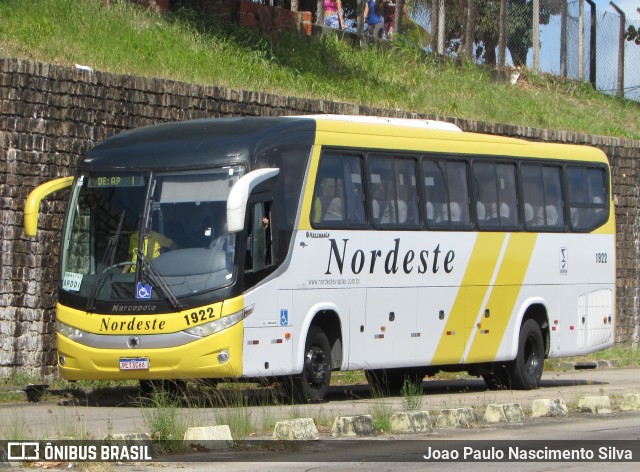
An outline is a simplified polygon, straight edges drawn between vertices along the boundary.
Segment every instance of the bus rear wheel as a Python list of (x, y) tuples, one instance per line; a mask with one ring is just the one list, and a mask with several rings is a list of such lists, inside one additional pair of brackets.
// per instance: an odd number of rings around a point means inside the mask
[(517, 357), (508, 366), (512, 389), (529, 390), (537, 388), (542, 375), (544, 364), (545, 349), (542, 334), (539, 326), (536, 321), (529, 319), (523, 323), (520, 330)]
[(329, 342), (325, 333), (318, 326), (312, 326), (309, 330), (305, 345), (305, 349), (303, 369), (301, 374), (293, 378), (293, 382), (294, 392), (296, 399), (304, 403), (315, 403), (323, 401), (329, 387), (331, 375), (331, 351)]

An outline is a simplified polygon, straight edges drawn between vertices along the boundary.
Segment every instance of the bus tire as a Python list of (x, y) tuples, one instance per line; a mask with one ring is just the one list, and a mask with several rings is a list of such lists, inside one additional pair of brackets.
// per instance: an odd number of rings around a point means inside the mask
[(293, 378), (293, 384), (296, 399), (304, 403), (315, 403), (323, 401), (329, 387), (331, 375), (331, 351), (329, 342), (325, 333), (317, 326), (311, 326), (308, 333), (305, 345), (303, 369), (301, 374)]
[(529, 319), (523, 323), (520, 330), (517, 355), (516, 359), (509, 364), (509, 371), (512, 388), (522, 390), (529, 390), (537, 388), (543, 372), (545, 352), (544, 343), (541, 331), (536, 321)]

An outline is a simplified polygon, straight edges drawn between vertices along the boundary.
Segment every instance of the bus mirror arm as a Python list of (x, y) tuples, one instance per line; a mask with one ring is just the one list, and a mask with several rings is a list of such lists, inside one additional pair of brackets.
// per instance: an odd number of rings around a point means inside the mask
[(40, 202), (52, 193), (70, 187), (73, 181), (73, 176), (69, 176), (53, 180), (40, 185), (33, 190), (28, 196), (25, 204), (24, 215), (25, 234), (28, 236), (36, 236), (38, 228), (37, 229)]
[(250, 195), (253, 189), (261, 183), (279, 174), (279, 168), (266, 168), (255, 170), (245, 175), (238, 180), (231, 189), (227, 202), (227, 229), (229, 233), (233, 233), (241, 231), (244, 227), (247, 204)]

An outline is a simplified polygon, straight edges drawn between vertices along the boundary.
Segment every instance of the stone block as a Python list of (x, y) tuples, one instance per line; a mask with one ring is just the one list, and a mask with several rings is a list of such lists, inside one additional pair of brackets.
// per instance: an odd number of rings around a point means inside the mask
[(468, 428), (469, 427), (477, 422), (477, 417), (472, 407), (463, 407), (462, 408), (446, 409), (442, 409), (435, 425), (439, 427)]
[(397, 433), (420, 433), (431, 432), (433, 428), (429, 414), (427, 411), (408, 411), (404, 412), (395, 412), (391, 418), (391, 431)]
[(563, 399), (535, 399), (532, 404), (532, 417), (545, 417), (568, 416), (568, 409)]
[(375, 427), (371, 415), (359, 415), (355, 416), (339, 416), (335, 418), (332, 430), (332, 436), (337, 437), (369, 436), (375, 435)]
[(483, 420), (486, 423), (523, 423), (524, 419), (524, 415), (520, 404), (516, 403), (509, 404), (490, 404), (487, 406)]
[(296, 419), (276, 422), (273, 433), (273, 439), (280, 440), (318, 440), (319, 438), (318, 432), (315, 424), (312, 418), (300, 418)]
[(223, 449), (231, 447), (233, 445), (233, 441), (230, 430), (229, 425), (220, 425), (216, 426), (196, 427), (189, 428), (185, 433), (183, 440), (192, 446), (196, 445), (204, 447), (208, 449)]
[(640, 394), (625, 394), (621, 404), (620, 409), (624, 411), (640, 411)]
[(578, 407), (578, 411), (583, 412), (587, 412), (597, 414), (607, 414), (612, 412), (610, 402), (609, 396), (587, 396), (579, 398)]

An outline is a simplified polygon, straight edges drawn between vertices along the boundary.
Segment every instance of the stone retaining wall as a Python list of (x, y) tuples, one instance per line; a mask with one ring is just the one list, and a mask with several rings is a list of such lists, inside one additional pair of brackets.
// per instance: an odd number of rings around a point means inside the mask
[(24, 202), (29, 192), (38, 184), (56, 177), (72, 175), (81, 155), (98, 142), (122, 130), (155, 123), (204, 117), (325, 113), (371, 115), (416, 118), (441, 119), (455, 123), (464, 130), (544, 141), (594, 145), (604, 150), (612, 163), (618, 230), (617, 262), (618, 266), (618, 318), (616, 338), (619, 343), (637, 344), (639, 336), (638, 304), (640, 239), (640, 208), (638, 160), (640, 156), (640, 142), (575, 133), (487, 123), (437, 116), (415, 114), (319, 100), (311, 100), (219, 87), (82, 70), (32, 61), (0, 58), (0, 218), (1, 222), (0, 309), (0, 376), (20, 372), (47, 377), (55, 373), (55, 339), (53, 331), (57, 276), (56, 264), (59, 247), (59, 233), (66, 195), (64, 191), (43, 203), (39, 238), (25, 238), (22, 223)]

